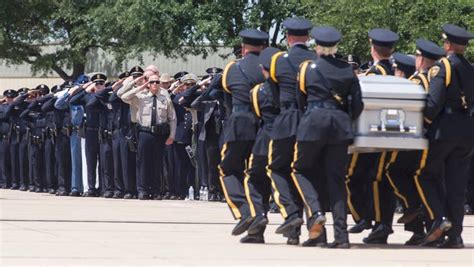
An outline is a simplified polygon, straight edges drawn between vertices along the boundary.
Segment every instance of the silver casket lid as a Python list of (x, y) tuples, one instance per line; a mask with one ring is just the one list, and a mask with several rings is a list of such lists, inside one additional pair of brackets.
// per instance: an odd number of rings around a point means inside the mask
[[(426, 100), (426, 93), (424, 89), (419, 85), (407, 79), (393, 76), (371, 75), (369, 76), (365, 76), (359, 77), (360, 84), (363, 98), (371, 98), (394, 99), (415, 99)], [(379, 85), (383, 84), (383, 86)]]
[[(349, 149), (350, 152), (357, 152), (361, 153), (400, 150), (425, 149), (427, 146), (427, 140), (423, 138), (422, 132), (423, 124), (422, 110), (424, 106), (427, 94), (423, 87), (407, 79), (393, 76), (372, 75), (359, 77), (364, 105), (364, 111), (355, 123), (354, 127), (355, 135), (354, 143)], [(388, 119), (393, 112), (397, 113), (395, 117), (401, 118), (399, 114), (403, 114), (403, 121), (405, 121), (405, 126), (413, 126), (409, 128), (417, 131), (406, 133), (390, 131), (385, 131), (385, 127), (374, 129), (374, 126), (381, 126), (381, 121), (390, 122), (384, 119)]]

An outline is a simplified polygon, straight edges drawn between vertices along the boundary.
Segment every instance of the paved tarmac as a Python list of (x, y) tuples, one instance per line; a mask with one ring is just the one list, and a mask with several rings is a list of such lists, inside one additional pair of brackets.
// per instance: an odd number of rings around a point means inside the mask
[[(269, 214), (270, 223), (266, 232), (266, 244), (239, 244), (239, 237), (229, 235), (234, 223), (229, 210), (224, 203), (216, 203), (193, 201), (148, 201), (89, 198), (57, 197), (52, 195), (5, 190), (0, 190), (0, 266), (184, 266), (379, 266), (441, 266), (445, 267), (460, 266), (474, 266), (474, 216), (465, 217), (463, 236), (466, 248), (458, 250), (442, 250), (438, 249), (406, 247), (402, 245), (411, 235), (403, 231), (403, 225), (394, 225), (395, 234), (390, 236), (388, 246), (368, 246), (362, 244), (362, 239), (367, 233), (351, 235), (352, 248), (348, 250), (337, 250), (321, 248), (305, 248), (285, 245), (286, 239), (274, 233), (275, 229), (282, 221), (280, 214)], [(328, 238), (332, 240), (332, 219), (328, 213)], [(307, 235), (305, 230), (302, 235), (302, 242)], [(349, 219), (350, 226), (353, 221)]]

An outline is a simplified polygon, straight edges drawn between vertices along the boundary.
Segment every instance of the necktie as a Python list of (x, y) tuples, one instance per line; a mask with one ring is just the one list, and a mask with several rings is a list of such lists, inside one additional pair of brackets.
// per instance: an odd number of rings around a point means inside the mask
[(157, 113), (156, 115), (157, 101), (157, 96), (155, 95), (153, 95), (153, 104), (152, 109), (151, 122), (151, 126), (155, 126), (156, 125), (156, 121), (157, 117), (156, 119)]

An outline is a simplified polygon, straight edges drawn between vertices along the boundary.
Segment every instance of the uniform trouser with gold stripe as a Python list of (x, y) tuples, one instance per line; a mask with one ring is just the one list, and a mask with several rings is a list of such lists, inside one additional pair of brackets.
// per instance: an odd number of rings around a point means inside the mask
[(348, 195), (348, 206), (355, 222), (358, 222), (363, 219), (368, 222), (372, 221), (374, 219), (373, 198), (372, 182), (377, 173), (377, 164), (381, 153), (355, 153), (351, 155), (346, 178), (346, 187)]
[[(422, 205), (416, 188), (414, 177), (422, 157), (423, 151), (399, 151), (397, 152), (392, 152), (385, 171), (386, 176), (392, 186), (393, 192), (406, 210), (416, 210)], [(423, 233), (424, 229), (423, 218), (417, 218), (412, 222), (405, 225), (405, 230), (417, 233)]]
[(231, 142), (225, 142), (221, 151), (221, 162), (219, 166), (221, 184), (227, 204), (228, 204), (235, 219), (241, 219), (250, 216), (250, 212), (246, 197), (244, 186), (244, 172), (246, 168), (246, 164), (249, 159), (254, 141), (233, 141)]
[(382, 152), (377, 154), (379, 155), (376, 163), (375, 161), (377, 170), (376, 175), (372, 181), (372, 191), (374, 200), (373, 204), (375, 223), (378, 224), (383, 224), (389, 226), (393, 224), (394, 213), (395, 209), (395, 198), (394, 191), (390, 182), (390, 178), (386, 176), (386, 167), (391, 157), (394, 152)]
[(269, 144), (269, 156), (267, 170), (267, 175), (271, 178), (272, 186), (273, 198), (278, 207), (283, 218), (296, 215), (302, 217), (303, 207), (300, 198), (291, 177), (291, 164), (293, 160), (294, 148), (296, 138), (294, 137), (276, 140), (271, 140)]
[[(318, 192), (327, 191), (329, 198), (329, 202), (332, 212), (334, 222), (335, 238), (337, 241), (348, 242), (347, 223), (347, 195), (344, 180), (348, 157), (347, 152), (348, 143), (343, 143), (329, 144), (319, 141), (298, 141), (295, 146), (295, 152), (294, 161), (292, 165), (293, 169), (292, 176), (293, 180), (304, 203), (308, 217), (318, 212), (323, 212), (320, 196)], [(314, 164), (320, 166), (321, 170), (317, 172), (319, 174), (314, 176), (313, 169)], [(317, 186), (317, 180), (324, 180), (325, 187), (322, 188)]]
[(271, 193), (271, 183), (269, 178), (266, 172), (266, 166), (268, 162), (268, 155), (257, 155), (251, 154), (245, 178), (244, 185), (245, 191), (250, 211), (252, 217), (259, 215), (264, 215), (268, 212), (269, 208), (269, 200)]
[(423, 158), (419, 169), (415, 178), (421, 199), (426, 208), (430, 220), (436, 220), (447, 216), (452, 222), (453, 226), (447, 233), (450, 238), (455, 238), (461, 235), (464, 215), (463, 207), (465, 199), (466, 190), (468, 183), (470, 158), (472, 154), (473, 147), (467, 145), (462, 141), (441, 141), (438, 140), (430, 142), (428, 151), (424, 152)]

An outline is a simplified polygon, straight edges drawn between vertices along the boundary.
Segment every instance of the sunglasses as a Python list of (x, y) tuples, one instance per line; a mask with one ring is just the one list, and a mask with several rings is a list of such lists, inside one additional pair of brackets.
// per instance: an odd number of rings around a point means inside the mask
[(157, 84), (161, 83), (157, 80), (153, 81), (149, 81), (149, 84)]
[(106, 83), (103, 81), (99, 81), (95, 82), (95, 85), (103, 85)]

